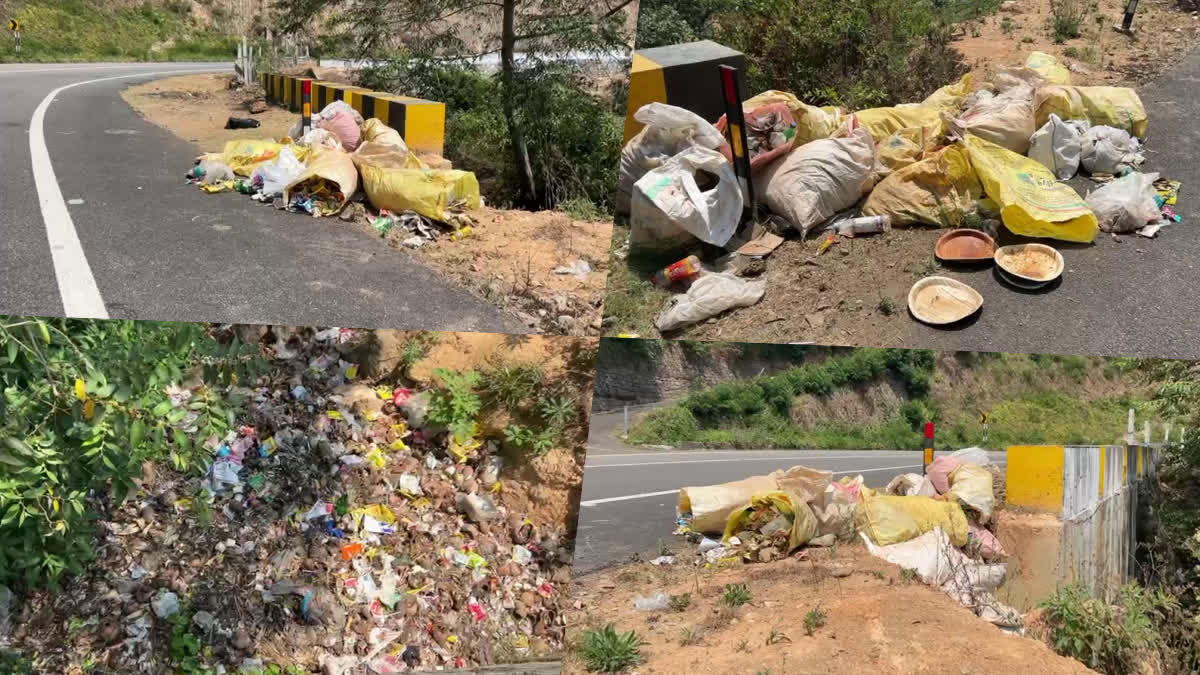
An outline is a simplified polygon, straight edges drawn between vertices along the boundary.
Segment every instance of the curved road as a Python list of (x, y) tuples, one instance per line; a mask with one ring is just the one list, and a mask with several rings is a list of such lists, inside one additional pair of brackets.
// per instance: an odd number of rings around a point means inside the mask
[(274, 210), (245, 198), (205, 195), (182, 178), (197, 152), (191, 145), (141, 118), (118, 95), (128, 85), (174, 74), (231, 69), (229, 64), (138, 64), (0, 65), (0, 223), (0, 313), (229, 322), (319, 325), (528, 333), (523, 323), (443, 277), (405, 251), (395, 250), (336, 219), (316, 219)]
[[(589, 435), (573, 569), (577, 577), (625, 562), (635, 555), (654, 557), (661, 542), (676, 552), (690, 554), (695, 548), (671, 534), (675, 527), (675, 505), (679, 488), (717, 484), (800, 465), (833, 472), (835, 477), (862, 475), (867, 486), (882, 488), (896, 475), (922, 471), (922, 451), (914, 450), (653, 450), (626, 446), (613, 435), (624, 426), (622, 412), (593, 414)], [(1006, 452), (989, 452), (990, 461), (999, 466), (1006, 466)]]

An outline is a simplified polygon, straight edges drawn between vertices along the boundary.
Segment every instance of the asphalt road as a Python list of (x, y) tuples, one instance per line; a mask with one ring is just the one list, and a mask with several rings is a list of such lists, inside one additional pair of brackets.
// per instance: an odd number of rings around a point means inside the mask
[[(878, 451), (874, 450), (649, 450), (625, 447), (606, 433), (592, 433), (588, 447), (578, 525), (574, 570), (578, 576), (626, 561), (633, 555), (645, 555), (657, 550), (659, 541), (674, 543), (676, 493), (680, 487), (712, 485), (800, 465), (834, 472), (836, 478), (861, 474), (869, 487), (883, 487), (897, 474), (921, 471), (921, 450)], [(598, 417), (601, 430), (620, 427), (620, 413), (593, 416), (593, 430)], [(995, 464), (1005, 465), (1005, 452), (994, 452), (989, 455)]]
[[(0, 313), (259, 323), (269, 323), (524, 333), (529, 329), (520, 321), (443, 277), (405, 251), (395, 250), (336, 219), (316, 219), (281, 211), (230, 195), (207, 195), (182, 180), (198, 151), (188, 143), (139, 117), (118, 95), (129, 85), (172, 74), (230, 69), (228, 64), (73, 64), (0, 66), (0, 183)], [(40, 136), (37, 111), (47, 95), (59, 88), (94, 80), (63, 90), (44, 106)], [(49, 161), (39, 161), (39, 145)]]
[[(1102, 232), (1093, 246), (1053, 242), (1062, 252), (1067, 266), (1060, 285), (1042, 293), (1017, 291), (997, 280), (991, 269), (947, 273), (975, 287), (986, 300), (977, 320), (951, 329), (937, 329), (910, 321), (898, 336), (880, 336), (879, 344), (939, 349), (1189, 358), (1200, 359), (1200, 293), (1195, 292), (1200, 274), (1200, 165), (1194, 158), (1200, 143), (1200, 125), (1196, 122), (1200, 99), (1200, 50), (1196, 50), (1157, 81), (1138, 90), (1149, 117), (1145, 171), (1183, 182), (1176, 208), (1183, 222), (1162, 229), (1153, 241), (1136, 235), (1122, 235), (1118, 242)], [(1095, 186), (1082, 177), (1070, 183), (1083, 195)]]

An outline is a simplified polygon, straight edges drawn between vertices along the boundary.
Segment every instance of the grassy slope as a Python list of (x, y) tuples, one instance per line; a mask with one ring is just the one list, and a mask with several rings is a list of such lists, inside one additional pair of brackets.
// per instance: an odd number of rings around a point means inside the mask
[[(1015, 444), (1055, 443), (1074, 444), (1113, 444), (1123, 433), (1128, 408), (1147, 409), (1151, 390), (1137, 383), (1130, 365), (1123, 361), (1081, 357), (1010, 354), (991, 354), (966, 357), (939, 356), (932, 370), (932, 385), (927, 394), (907, 397), (904, 405), (879, 422), (828, 421), (800, 427), (786, 416), (769, 409), (745, 415), (725, 415), (716, 420), (692, 413), (699, 408), (694, 395), (648, 416), (630, 433), (632, 442), (675, 444), (687, 440), (728, 447), (761, 448), (920, 448), (922, 441), (921, 422), (932, 417), (936, 424), (938, 448), (955, 448), (976, 445), (1000, 448)], [(755, 390), (742, 382), (733, 396), (755, 398)], [(989, 429), (986, 443), (978, 412), (989, 412)], [(874, 378), (841, 385), (847, 387), (879, 379)], [(792, 371), (815, 368), (808, 364)]]
[[(102, 0), (32, 0), (8, 12), (22, 23), (22, 52), (17, 59), (11, 37), (6, 34), (0, 42), (0, 62), (141, 61), (172, 61), (233, 59), (238, 39), (215, 30), (203, 31), (191, 23), (187, 2), (171, 2), (111, 8)], [(162, 44), (174, 39), (173, 45), (152, 52), (152, 47)]]

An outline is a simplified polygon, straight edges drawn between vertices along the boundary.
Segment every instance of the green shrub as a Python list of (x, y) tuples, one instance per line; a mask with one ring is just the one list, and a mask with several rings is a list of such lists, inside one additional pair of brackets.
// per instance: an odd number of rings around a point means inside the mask
[[(46, 581), (54, 585), (65, 572), (79, 572), (90, 557), (94, 505), (88, 494), (109, 492), (118, 503), (132, 490), (144, 461), (170, 458), (177, 470), (195, 469), (208, 454), (201, 439), (228, 433), (244, 400), (220, 393), (236, 376), (246, 382), (262, 368), (251, 348), (234, 342), (226, 347), (208, 338), (202, 325), (138, 321), (47, 320), (0, 316), (0, 463), (5, 470), (0, 482), (0, 584), (34, 586)], [(170, 384), (182, 382), (198, 366), (209, 385), (196, 391), (188, 404), (175, 407), (165, 391)]]
[(605, 628), (584, 630), (580, 652), (589, 671), (594, 672), (615, 673), (643, 662), (640, 647), (647, 644), (636, 632), (618, 633), (612, 624), (608, 624)]
[(1077, 585), (1067, 586), (1057, 591), (1041, 605), (1046, 611), (1046, 618), (1051, 630), (1051, 646), (1059, 653), (1074, 658), (1099, 671), (1113, 675), (1138, 671), (1139, 654), (1144, 650), (1158, 648), (1162, 642), (1159, 627), (1168, 614), (1179, 606), (1176, 599), (1160, 591), (1149, 592), (1134, 583), (1122, 587), (1115, 604), (1110, 605), (1102, 599), (1094, 597), (1085, 589)]

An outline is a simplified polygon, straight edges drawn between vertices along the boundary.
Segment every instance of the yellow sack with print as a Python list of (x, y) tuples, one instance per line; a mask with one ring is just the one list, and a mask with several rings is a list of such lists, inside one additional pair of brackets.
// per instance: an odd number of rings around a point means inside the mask
[(908, 541), (939, 527), (946, 532), (953, 546), (960, 547), (967, 543), (968, 525), (964, 512), (957, 503), (942, 501), (923, 496), (903, 496), (881, 495), (873, 491), (864, 490), (860, 494), (858, 506), (855, 512), (855, 526), (858, 531), (863, 532), (876, 544), (882, 546)]
[(279, 143), (267, 140), (231, 140), (226, 143), (222, 152), (218, 154), (209, 154), (204, 157), (218, 160), (229, 166), (238, 175), (248, 177), (261, 165), (275, 160), (284, 147), (290, 147), (298, 160), (302, 163), (306, 161), (312, 151), (310, 147), (291, 144)]
[(448, 222), (449, 216), (447, 209), (453, 204), (461, 202), (469, 209), (479, 209), (481, 204), (479, 185), (473, 171), (391, 168), (363, 162), (359, 166), (367, 198), (375, 208), (399, 212), (410, 210), (436, 221)]
[(1054, 56), (1034, 50), (1027, 58), (1024, 67), (1036, 73), (1047, 85), (1070, 85), (1070, 70), (1060, 62)]
[(922, 159), (925, 151), (924, 138), (924, 130), (919, 128), (902, 130), (888, 137), (877, 145), (877, 152), (880, 163), (892, 171), (896, 171), (916, 163)]
[(1033, 237), (1044, 237), (1084, 243), (1093, 241), (1099, 229), (1095, 215), (1080, 196), (1070, 186), (1058, 182), (1054, 175), (1042, 164), (978, 137), (968, 134), (963, 141), (971, 163), (986, 195), (1000, 205), (1001, 219), (1005, 226), (1015, 234)]
[(1147, 113), (1138, 95), (1133, 89), (1121, 87), (1093, 86), (1061, 86), (1043, 86), (1036, 91), (1034, 102), (1036, 128), (1041, 128), (1049, 119), (1050, 114), (1057, 114), (1062, 120), (1088, 120), (1093, 126), (1104, 125), (1122, 129), (1139, 138), (1145, 138), (1148, 125)]
[(932, 149), (939, 145), (947, 130), (941, 115), (941, 109), (922, 105), (911, 106), (872, 108), (853, 113), (841, 129), (840, 135), (847, 135), (858, 127), (866, 128), (877, 145), (894, 134), (903, 130), (916, 128), (921, 130), (925, 149)]
[(787, 105), (797, 124), (794, 148), (813, 140), (832, 137), (838, 130), (844, 121), (847, 113), (844, 109), (832, 106), (818, 107), (804, 103), (791, 93), (775, 90), (767, 90), (743, 102), (743, 109), (747, 111), (769, 104), (780, 103)]
[(942, 227), (960, 227), (965, 215), (976, 211), (976, 203), (982, 193), (982, 188), (965, 150), (961, 145), (952, 145), (923, 160), (892, 173), (874, 188), (863, 207), (863, 215), (888, 215), (893, 226), (908, 225), (921, 223)]
[(741, 531), (754, 528), (755, 514), (761, 514), (759, 520), (764, 522), (775, 519), (775, 514), (782, 515), (790, 521), (787, 552), (789, 552), (805, 544), (817, 535), (818, 522), (811, 508), (800, 498), (787, 492), (776, 491), (754, 495), (746, 506), (736, 510), (729, 517), (724, 531), (723, 542)]
[(953, 84), (943, 86), (929, 96), (921, 103), (921, 107), (930, 107), (952, 114), (957, 114), (961, 109), (963, 104), (971, 89), (971, 77), (969, 73)]

